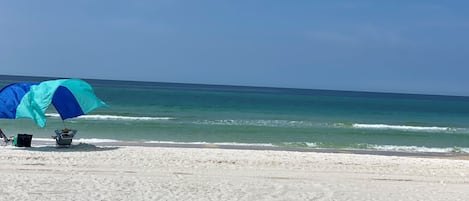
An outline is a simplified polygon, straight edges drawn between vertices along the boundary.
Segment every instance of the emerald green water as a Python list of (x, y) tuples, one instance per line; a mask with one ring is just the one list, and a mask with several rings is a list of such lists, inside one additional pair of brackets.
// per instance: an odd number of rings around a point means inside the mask
[[(159, 83), (88, 80), (98, 96), (111, 107), (97, 110), (83, 117), (64, 121), (65, 125), (79, 130), (78, 138), (91, 139), (102, 139), (177, 142), (194, 142), (248, 144), (265, 144), (277, 146), (290, 146), (347, 148), (423, 151), (430, 149), (440, 151), (469, 151), (469, 97), (459, 97), (354, 92), (224, 86)], [(34, 137), (45, 138), (50, 137), (54, 130), (63, 127), (63, 123), (56, 115), (54, 109), (50, 107), (46, 128), (38, 128), (30, 119), (12, 120), (0, 120), (0, 128), (11, 133), (34, 133)], [(1, 86), (18, 81), (35, 81), (42, 78), (22, 77), (4, 77), (0, 83)]]

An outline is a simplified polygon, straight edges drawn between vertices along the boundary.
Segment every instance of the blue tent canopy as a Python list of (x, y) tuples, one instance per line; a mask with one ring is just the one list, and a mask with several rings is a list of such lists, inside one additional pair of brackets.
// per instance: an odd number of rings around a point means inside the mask
[(27, 82), (23, 82), (25, 83), (17, 83), (9, 85), (3, 88), (0, 92), (0, 118), (5, 118), (12, 119), (16, 118), (16, 108), (19, 104), (20, 103), (22, 98), (29, 90), (32, 85), (36, 85), (40, 83)]
[(31, 118), (41, 127), (45, 127), (46, 121), (45, 112), (52, 103), (63, 120), (79, 116), (87, 113), (99, 107), (107, 106), (106, 104), (95, 95), (91, 86), (83, 80), (77, 79), (60, 79), (41, 82), (25, 82), (12, 84), (5, 87), (0, 91), (0, 118), (16, 119), (17, 118)]

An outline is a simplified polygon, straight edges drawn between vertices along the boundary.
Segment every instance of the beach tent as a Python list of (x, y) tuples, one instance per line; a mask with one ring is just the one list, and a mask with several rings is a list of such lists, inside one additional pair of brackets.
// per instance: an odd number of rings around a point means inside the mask
[(85, 81), (78, 79), (59, 79), (40, 82), (29, 82), (15, 83), (7, 86), (0, 90), (0, 118), (14, 119), (21, 118), (30, 118), (34, 120), (38, 126), (45, 127), (46, 123), (46, 117), (45, 112), (52, 103), (62, 119), (63, 120), (76, 117), (87, 113), (99, 107), (107, 105), (95, 95), (91, 86)]

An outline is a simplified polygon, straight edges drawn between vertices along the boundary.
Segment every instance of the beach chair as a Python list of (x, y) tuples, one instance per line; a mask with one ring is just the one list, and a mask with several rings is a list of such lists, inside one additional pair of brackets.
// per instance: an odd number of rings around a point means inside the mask
[(8, 137), (7, 137), (0, 128), (0, 138), (3, 138), (4, 143), (7, 144), (13, 139)]
[(70, 146), (73, 140), (73, 139), (77, 132), (77, 130), (65, 129), (61, 129), (63, 130), (55, 130), (56, 136), (54, 136), (52, 137), (56, 140), (56, 144), (59, 146)]

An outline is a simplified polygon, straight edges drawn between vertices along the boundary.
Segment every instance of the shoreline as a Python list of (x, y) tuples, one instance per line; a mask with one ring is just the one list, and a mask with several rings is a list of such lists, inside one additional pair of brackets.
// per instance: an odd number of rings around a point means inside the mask
[[(293, 147), (266, 146), (254, 145), (235, 145), (203, 143), (176, 143), (154, 142), (125, 141), (107, 142), (91, 142), (82, 143), (79, 139), (73, 141), (72, 147), (80, 144), (87, 144), (95, 146), (107, 146), (105, 147), (113, 146), (122, 147), (120, 146), (128, 147), (126, 146), (135, 147), (149, 147), (172, 148), (181, 148), (204, 149), (216, 149), (239, 150), (277, 151), (298, 152), (327, 153), (367, 155), (386, 156), (418, 157), (416, 158), (441, 158), (463, 160), (469, 160), (469, 153), (449, 152), (416, 152), (394, 151), (373, 150), (357, 149), (346, 149), (324, 148), (315, 148)], [(51, 140), (33, 140), (31, 146), (44, 146), (55, 147), (55, 141)]]

